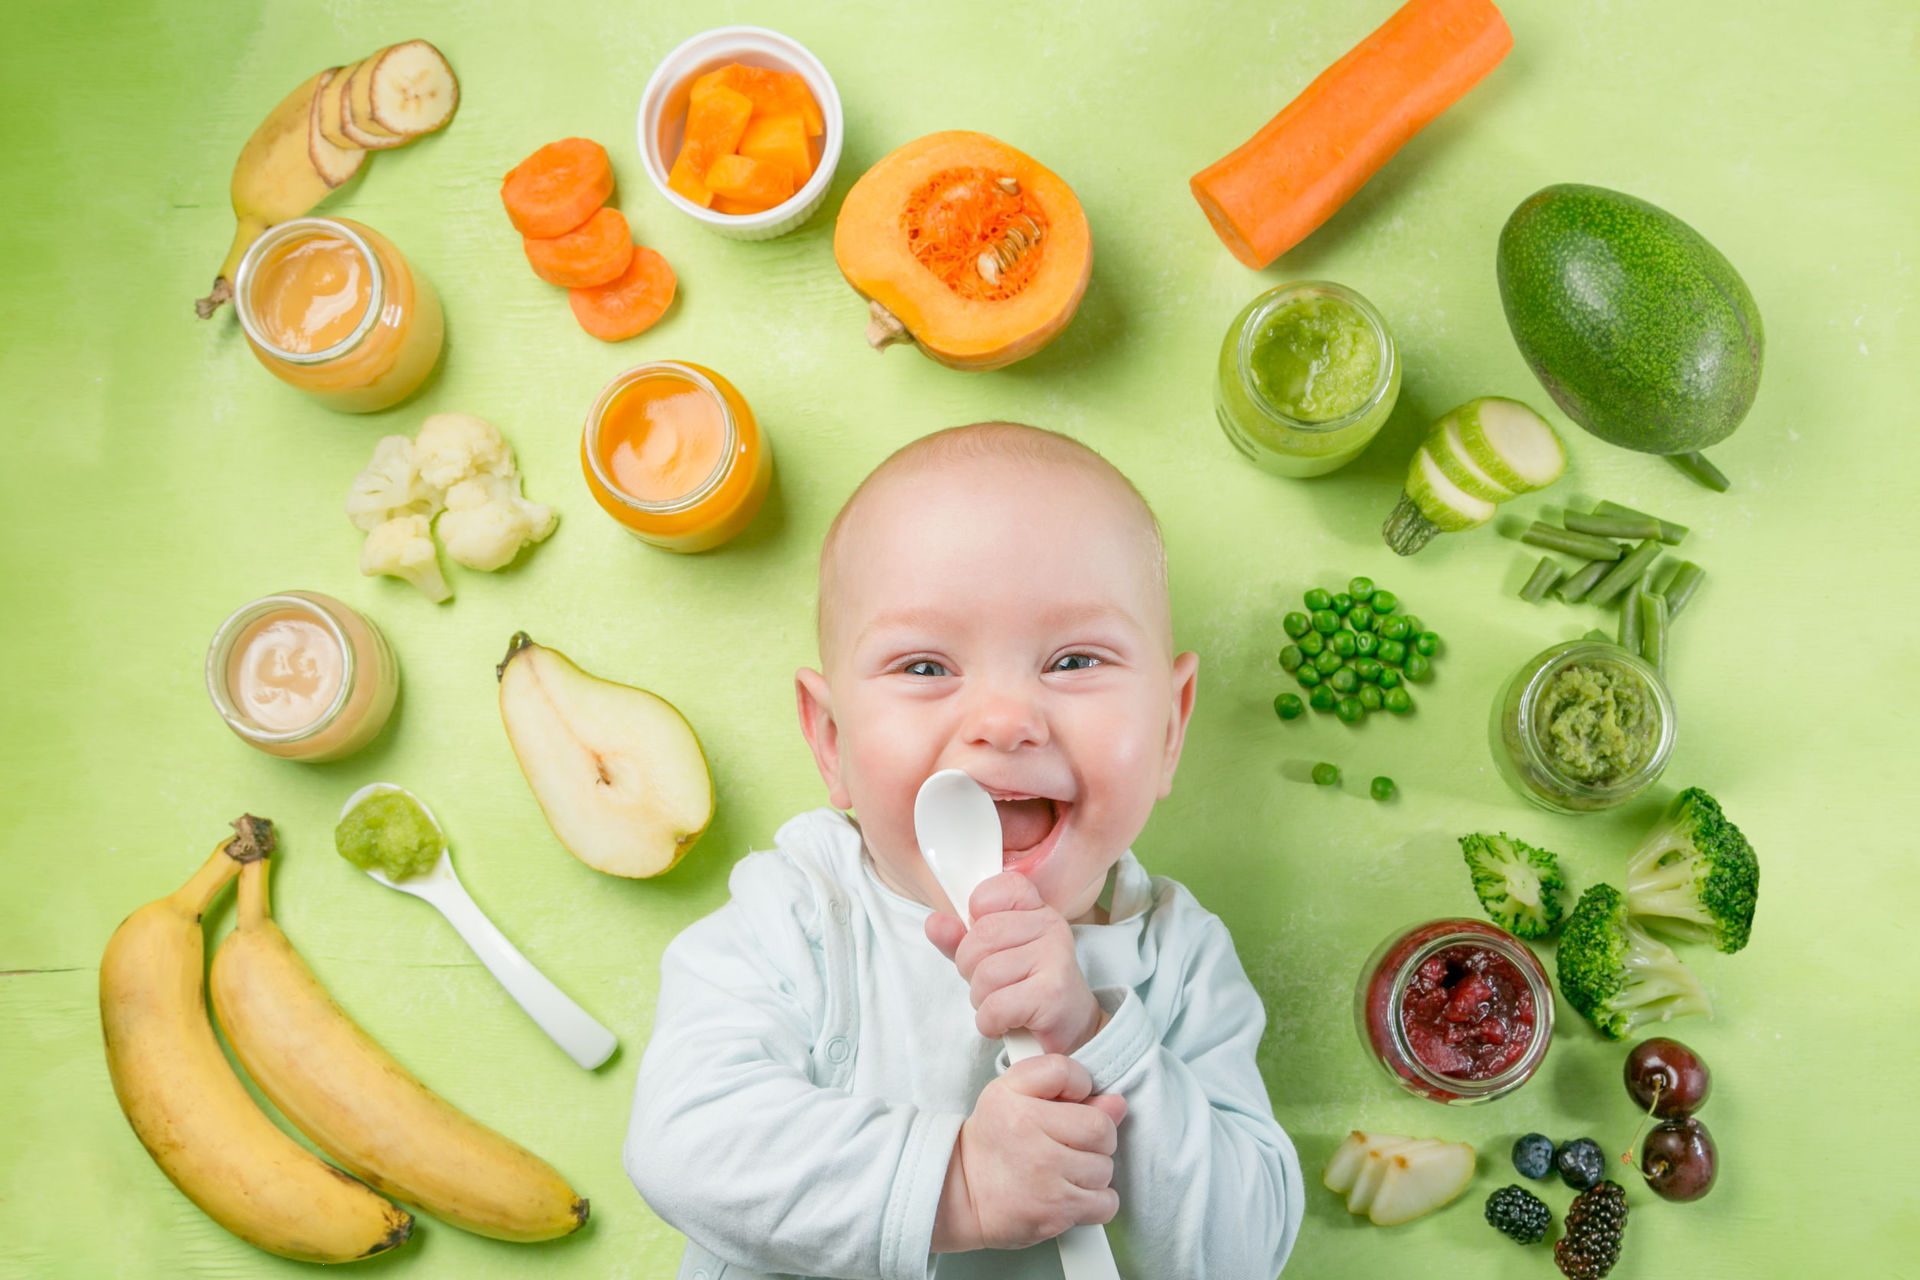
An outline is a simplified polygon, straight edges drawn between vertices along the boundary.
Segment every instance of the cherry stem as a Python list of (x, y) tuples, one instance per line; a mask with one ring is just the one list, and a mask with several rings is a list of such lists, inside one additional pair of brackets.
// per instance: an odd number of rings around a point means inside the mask
[(1665, 1080), (1655, 1080), (1653, 1092), (1646, 1115), (1636, 1129), (1627, 1151), (1620, 1154), (1622, 1162), (1630, 1166), (1634, 1165), (1632, 1150), (1638, 1143), (1648, 1121), (1652, 1119), (1655, 1109), (1658, 1105)]

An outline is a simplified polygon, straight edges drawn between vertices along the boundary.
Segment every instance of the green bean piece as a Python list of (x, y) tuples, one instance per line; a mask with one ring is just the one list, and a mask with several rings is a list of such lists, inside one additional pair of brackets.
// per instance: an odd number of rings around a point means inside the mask
[(1409, 682), (1422, 683), (1431, 678), (1431, 664), (1426, 656), (1416, 652), (1408, 655), (1403, 668), (1404, 675)]
[(1730, 479), (1698, 450), (1684, 453), (1666, 455), (1682, 472), (1700, 484), (1716, 492), (1727, 492), (1731, 486)]
[(1382, 689), (1390, 690), (1401, 685), (1403, 678), (1402, 672), (1395, 668), (1383, 664), (1377, 682)]
[(1651, 591), (1642, 585), (1636, 593), (1640, 598), (1640, 628), (1637, 647), (1640, 656), (1664, 676), (1669, 636), (1669, 611), (1666, 598)]
[(1651, 578), (1649, 573), (1635, 588), (1624, 593), (1621, 600), (1617, 637), (1617, 643), (1632, 652), (1639, 653), (1642, 599)]
[(1681, 561), (1663, 586), (1662, 593), (1667, 602), (1668, 624), (1672, 623), (1704, 580), (1705, 574), (1701, 567), (1690, 561)]
[(1348, 591), (1356, 602), (1363, 602), (1371, 599), (1375, 591), (1375, 584), (1369, 577), (1357, 576), (1350, 580)]
[(1339, 782), (1340, 774), (1338, 767), (1328, 762), (1321, 762), (1314, 765), (1310, 775), (1314, 783), (1321, 786), (1333, 786)]
[(1352, 724), (1362, 719), (1366, 713), (1366, 709), (1357, 697), (1349, 696), (1343, 696), (1336, 705), (1335, 712), (1339, 719), (1345, 723)]
[(1343, 666), (1344, 657), (1335, 650), (1330, 647), (1315, 657), (1313, 665), (1323, 674), (1329, 674)]
[(1326, 635), (1330, 635), (1342, 629), (1340, 616), (1330, 608), (1316, 609), (1312, 615), (1312, 625), (1314, 630)]
[(1335, 633), (1328, 638), (1329, 647), (1336, 653), (1343, 657), (1353, 657), (1357, 651), (1357, 637), (1352, 633), (1344, 630)]
[(1596, 560), (1562, 580), (1556, 589), (1563, 601), (1570, 604), (1577, 603), (1588, 597), (1597, 582), (1613, 568), (1616, 562), (1605, 560)]
[(1344, 617), (1351, 611), (1355, 602), (1352, 596), (1345, 592), (1335, 593), (1331, 598), (1331, 608), (1338, 614)]
[(1623, 516), (1596, 514), (1590, 515), (1570, 510), (1563, 516), (1563, 525), (1569, 531), (1603, 538), (1635, 541), (1661, 537), (1662, 525), (1658, 519), (1650, 516)]
[(1351, 665), (1355, 673), (1361, 681), (1377, 684), (1382, 672), (1386, 669), (1382, 663), (1371, 657), (1356, 659)]
[(1640, 544), (1601, 578), (1587, 595), (1589, 603), (1601, 605), (1608, 604), (1643, 578), (1656, 559), (1663, 553), (1664, 545), (1656, 539), (1650, 539)]
[(1316, 611), (1330, 608), (1332, 600), (1331, 594), (1323, 589), (1314, 588), (1306, 592), (1304, 596), (1304, 603), (1309, 611)]
[(1310, 630), (1298, 638), (1298, 646), (1306, 656), (1316, 656), (1324, 650), (1326, 645), (1326, 639), (1320, 632)]
[(1295, 611), (1285, 615), (1282, 622), (1283, 629), (1287, 635), (1296, 638), (1303, 636), (1312, 626), (1307, 614)]
[(1424, 656), (1430, 657), (1437, 653), (1440, 643), (1440, 639), (1436, 632), (1429, 631), (1422, 631), (1414, 638), (1413, 645), (1415, 651)]
[(1299, 696), (1291, 693), (1284, 693), (1277, 696), (1274, 701), (1274, 709), (1280, 719), (1289, 721), (1299, 718), (1305, 712), (1305, 705)]
[(1392, 798), (1396, 790), (1396, 785), (1390, 777), (1382, 775), (1374, 778), (1370, 785), (1370, 794), (1375, 801), (1384, 802)]
[(1322, 673), (1312, 663), (1300, 667), (1294, 674), (1296, 681), (1302, 686), (1310, 689), (1322, 683), (1323, 677)]
[(1688, 527), (1609, 501), (1602, 501), (1595, 507), (1595, 514), (1649, 519), (1655, 519), (1661, 527), (1660, 540), (1668, 545), (1679, 545), (1689, 533)]
[(1322, 683), (1314, 687), (1310, 692), (1308, 701), (1311, 707), (1319, 711), (1330, 711), (1334, 709), (1339, 696), (1326, 684)]
[(1329, 675), (1327, 682), (1336, 693), (1347, 694), (1355, 692), (1360, 682), (1357, 673), (1350, 667), (1343, 666)]
[(1357, 695), (1364, 709), (1370, 712), (1382, 709), (1384, 701), (1383, 694), (1377, 686), (1372, 684), (1364, 684), (1359, 689)]
[(1355, 635), (1355, 655), (1362, 657), (1369, 657), (1376, 654), (1381, 643), (1378, 636), (1370, 632), (1362, 632)]
[(1358, 632), (1366, 633), (1371, 632), (1376, 624), (1377, 617), (1369, 605), (1357, 602), (1346, 616), (1348, 625)]
[(1563, 577), (1563, 573), (1552, 556), (1543, 556), (1520, 592), (1520, 598), (1530, 603), (1539, 603), (1546, 595)]
[(1385, 709), (1392, 713), (1404, 715), (1412, 711), (1413, 705), (1409, 692), (1403, 687), (1396, 687), (1388, 690), (1384, 696)]
[(1541, 521), (1535, 521), (1521, 534), (1521, 542), (1589, 560), (1616, 560), (1626, 553), (1624, 545), (1593, 535), (1556, 528)]
[(1389, 617), (1380, 626), (1378, 632), (1385, 641), (1403, 641), (1409, 637), (1409, 632), (1406, 619), (1401, 617)]
[(1399, 666), (1406, 661), (1408, 654), (1407, 646), (1399, 640), (1387, 640), (1380, 645), (1378, 656), (1383, 663)]
[(1278, 658), (1281, 668), (1290, 673), (1298, 669), (1305, 660), (1305, 656), (1297, 645), (1287, 645), (1279, 653)]
[(1398, 607), (1398, 599), (1392, 592), (1380, 589), (1374, 592), (1370, 603), (1376, 614), (1384, 615), (1392, 613)]

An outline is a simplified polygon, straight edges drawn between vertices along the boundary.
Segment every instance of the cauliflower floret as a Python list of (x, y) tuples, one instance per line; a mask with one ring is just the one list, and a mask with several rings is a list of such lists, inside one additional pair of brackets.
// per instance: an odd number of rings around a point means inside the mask
[(473, 476), (512, 476), (516, 472), (511, 450), (497, 429), (489, 423), (473, 415), (461, 413), (441, 413), (425, 419), (413, 443), (414, 462), (420, 475), (429, 485), (444, 491)]
[(441, 574), (428, 516), (412, 513), (394, 517), (374, 527), (369, 533), (362, 550), (360, 564), (362, 573), (368, 576), (385, 574), (406, 579), (436, 604), (449, 599), (452, 593)]
[(414, 444), (407, 436), (395, 435), (383, 438), (377, 443), (371, 461), (353, 479), (346, 501), (346, 511), (355, 527), (367, 532), (398, 515), (419, 514), (430, 517), (442, 508), (441, 492), (422, 479), (416, 465)]
[(438, 533), (450, 557), (459, 564), (482, 571), (498, 570), (512, 561), (523, 545), (543, 540), (554, 528), (557, 518), (551, 507), (522, 498), (517, 476), (482, 476), (460, 481), (446, 492), (446, 509), (438, 521)]

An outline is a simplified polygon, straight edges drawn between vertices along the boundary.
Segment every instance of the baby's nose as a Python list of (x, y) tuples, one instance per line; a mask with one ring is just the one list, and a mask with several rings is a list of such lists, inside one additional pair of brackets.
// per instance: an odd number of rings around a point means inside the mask
[(1048, 732), (1044, 715), (1036, 699), (1018, 690), (997, 688), (981, 692), (971, 710), (966, 727), (966, 736), (970, 745), (982, 745), (1001, 752), (1010, 752), (1023, 747), (1045, 746), (1048, 740)]

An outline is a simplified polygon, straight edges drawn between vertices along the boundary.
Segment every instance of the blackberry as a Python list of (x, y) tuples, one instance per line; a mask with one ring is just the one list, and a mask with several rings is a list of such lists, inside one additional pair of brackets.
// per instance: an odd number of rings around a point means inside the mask
[(1564, 1183), (1575, 1190), (1584, 1192), (1601, 1181), (1606, 1171), (1605, 1155), (1597, 1142), (1589, 1138), (1581, 1138), (1563, 1144), (1555, 1154), (1555, 1165)]
[(1512, 1151), (1512, 1160), (1517, 1173), (1532, 1179), (1544, 1179), (1550, 1176), (1553, 1170), (1555, 1148), (1551, 1140), (1541, 1134), (1529, 1133), (1515, 1141)]
[(1546, 1204), (1532, 1193), (1517, 1185), (1511, 1185), (1492, 1192), (1485, 1206), (1485, 1216), (1488, 1223), (1519, 1244), (1528, 1245), (1541, 1241), (1552, 1222), (1551, 1212)]
[(1554, 1245), (1556, 1264), (1568, 1280), (1599, 1280), (1607, 1275), (1618, 1260), (1628, 1213), (1624, 1188), (1608, 1179), (1577, 1196), (1566, 1213), (1564, 1237)]

